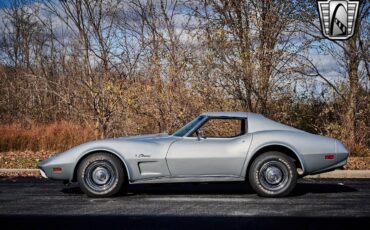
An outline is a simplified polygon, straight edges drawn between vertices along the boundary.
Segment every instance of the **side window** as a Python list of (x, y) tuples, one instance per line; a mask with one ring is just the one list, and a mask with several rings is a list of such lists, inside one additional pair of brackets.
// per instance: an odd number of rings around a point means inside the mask
[(211, 118), (204, 124), (195, 132), (194, 132), (192, 136), (195, 137), (198, 135), (202, 137), (224, 138), (229, 138), (234, 137), (245, 134), (246, 130), (245, 129), (245, 121), (244, 119), (232, 118)]

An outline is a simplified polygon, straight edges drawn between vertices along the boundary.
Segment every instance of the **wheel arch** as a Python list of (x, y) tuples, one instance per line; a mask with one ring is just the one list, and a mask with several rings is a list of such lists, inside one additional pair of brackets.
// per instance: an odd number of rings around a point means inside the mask
[(251, 166), (253, 161), (259, 156), (264, 153), (271, 151), (275, 151), (280, 152), (290, 157), (294, 160), (294, 164), (296, 165), (297, 169), (301, 169), (302, 171), (303, 172), (299, 175), (302, 176), (304, 175), (305, 170), (302, 158), (295, 150), (289, 146), (280, 143), (278, 144), (271, 144), (263, 146), (254, 151), (250, 159), (247, 164), (246, 175), (246, 179), (248, 176), (249, 170)]
[(130, 176), (130, 172), (128, 166), (128, 165), (122, 156), (114, 151), (105, 149), (93, 149), (95, 150), (90, 150), (84, 153), (79, 157), (73, 170), (73, 175), (71, 181), (73, 182), (77, 181), (77, 177), (76, 176), (79, 165), (82, 161), (84, 159), (92, 154), (97, 153), (105, 153), (110, 154), (116, 157), (117, 157), (122, 164), (125, 171), (126, 182), (127, 180), (128, 182), (131, 177)]

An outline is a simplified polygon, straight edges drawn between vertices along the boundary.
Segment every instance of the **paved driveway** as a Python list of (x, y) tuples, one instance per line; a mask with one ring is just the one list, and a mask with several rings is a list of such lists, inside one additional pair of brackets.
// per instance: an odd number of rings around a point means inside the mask
[(28, 229), (32, 226), (47, 226), (55, 229), (68, 227), (87, 226), (94, 228), (102, 227), (143, 229), (152, 228), (188, 229), (193, 227), (210, 228), (230, 228), (243, 229), (247, 226), (251, 225), (264, 228), (279, 225), (286, 227), (301, 225), (309, 229), (318, 227), (333, 228), (352, 227), (357, 224), (370, 224), (370, 180), (364, 180), (304, 179), (300, 180), (293, 195), (289, 197), (276, 199), (257, 197), (245, 183), (177, 184), (133, 185), (128, 188), (128, 194), (113, 198), (99, 199), (89, 198), (80, 191), (76, 184), (67, 187), (59, 182), (53, 182), (36, 178), (0, 178), (0, 221), (5, 225), (23, 227)]

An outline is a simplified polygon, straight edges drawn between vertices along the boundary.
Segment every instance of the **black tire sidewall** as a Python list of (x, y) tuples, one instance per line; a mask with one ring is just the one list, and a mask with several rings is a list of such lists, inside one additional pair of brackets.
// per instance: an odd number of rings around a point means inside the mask
[[(94, 153), (84, 158), (78, 166), (77, 173), (77, 180), (82, 191), (90, 197), (110, 197), (118, 194), (121, 190), (125, 180), (125, 175), (122, 163), (117, 157), (111, 154), (107, 153)], [(86, 182), (84, 178), (85, 176), (85, 172), (88, 166), (95, 161), (106, 161), (110, 163), (113, 167), (116, 175), (116, 179), (115, 180), (110, 188), (102, 192), (98, 192), (90, 188)]]
[[(266, 152), (257, 157), (252, 163), (251, 167), (249, 171), (249, 180), (250, 184), (255, 191), (261, 196), (266, 197), (281, 197), (286, 196), (291, 193), (291, 192), (295, 187), (297, 179), (297, 172), (295, 164), (292, 162), (291, 158), (284, 154), (279, 152)], [(265, 163), (271, 161), (277, 161), (283, 164), (288, 172), (288, 181), (286, 186), (279, 190), (275, 191), (269, 190), (262, 186), (259, 177), (260, 169)]]

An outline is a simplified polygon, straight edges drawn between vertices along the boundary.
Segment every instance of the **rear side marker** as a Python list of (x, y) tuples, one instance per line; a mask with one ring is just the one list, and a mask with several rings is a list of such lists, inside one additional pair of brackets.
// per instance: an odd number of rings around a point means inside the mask
[(334, 159), (334, 155), (330, 154), (331, 155), (325, 155), (325, 160), (333, 160)]

